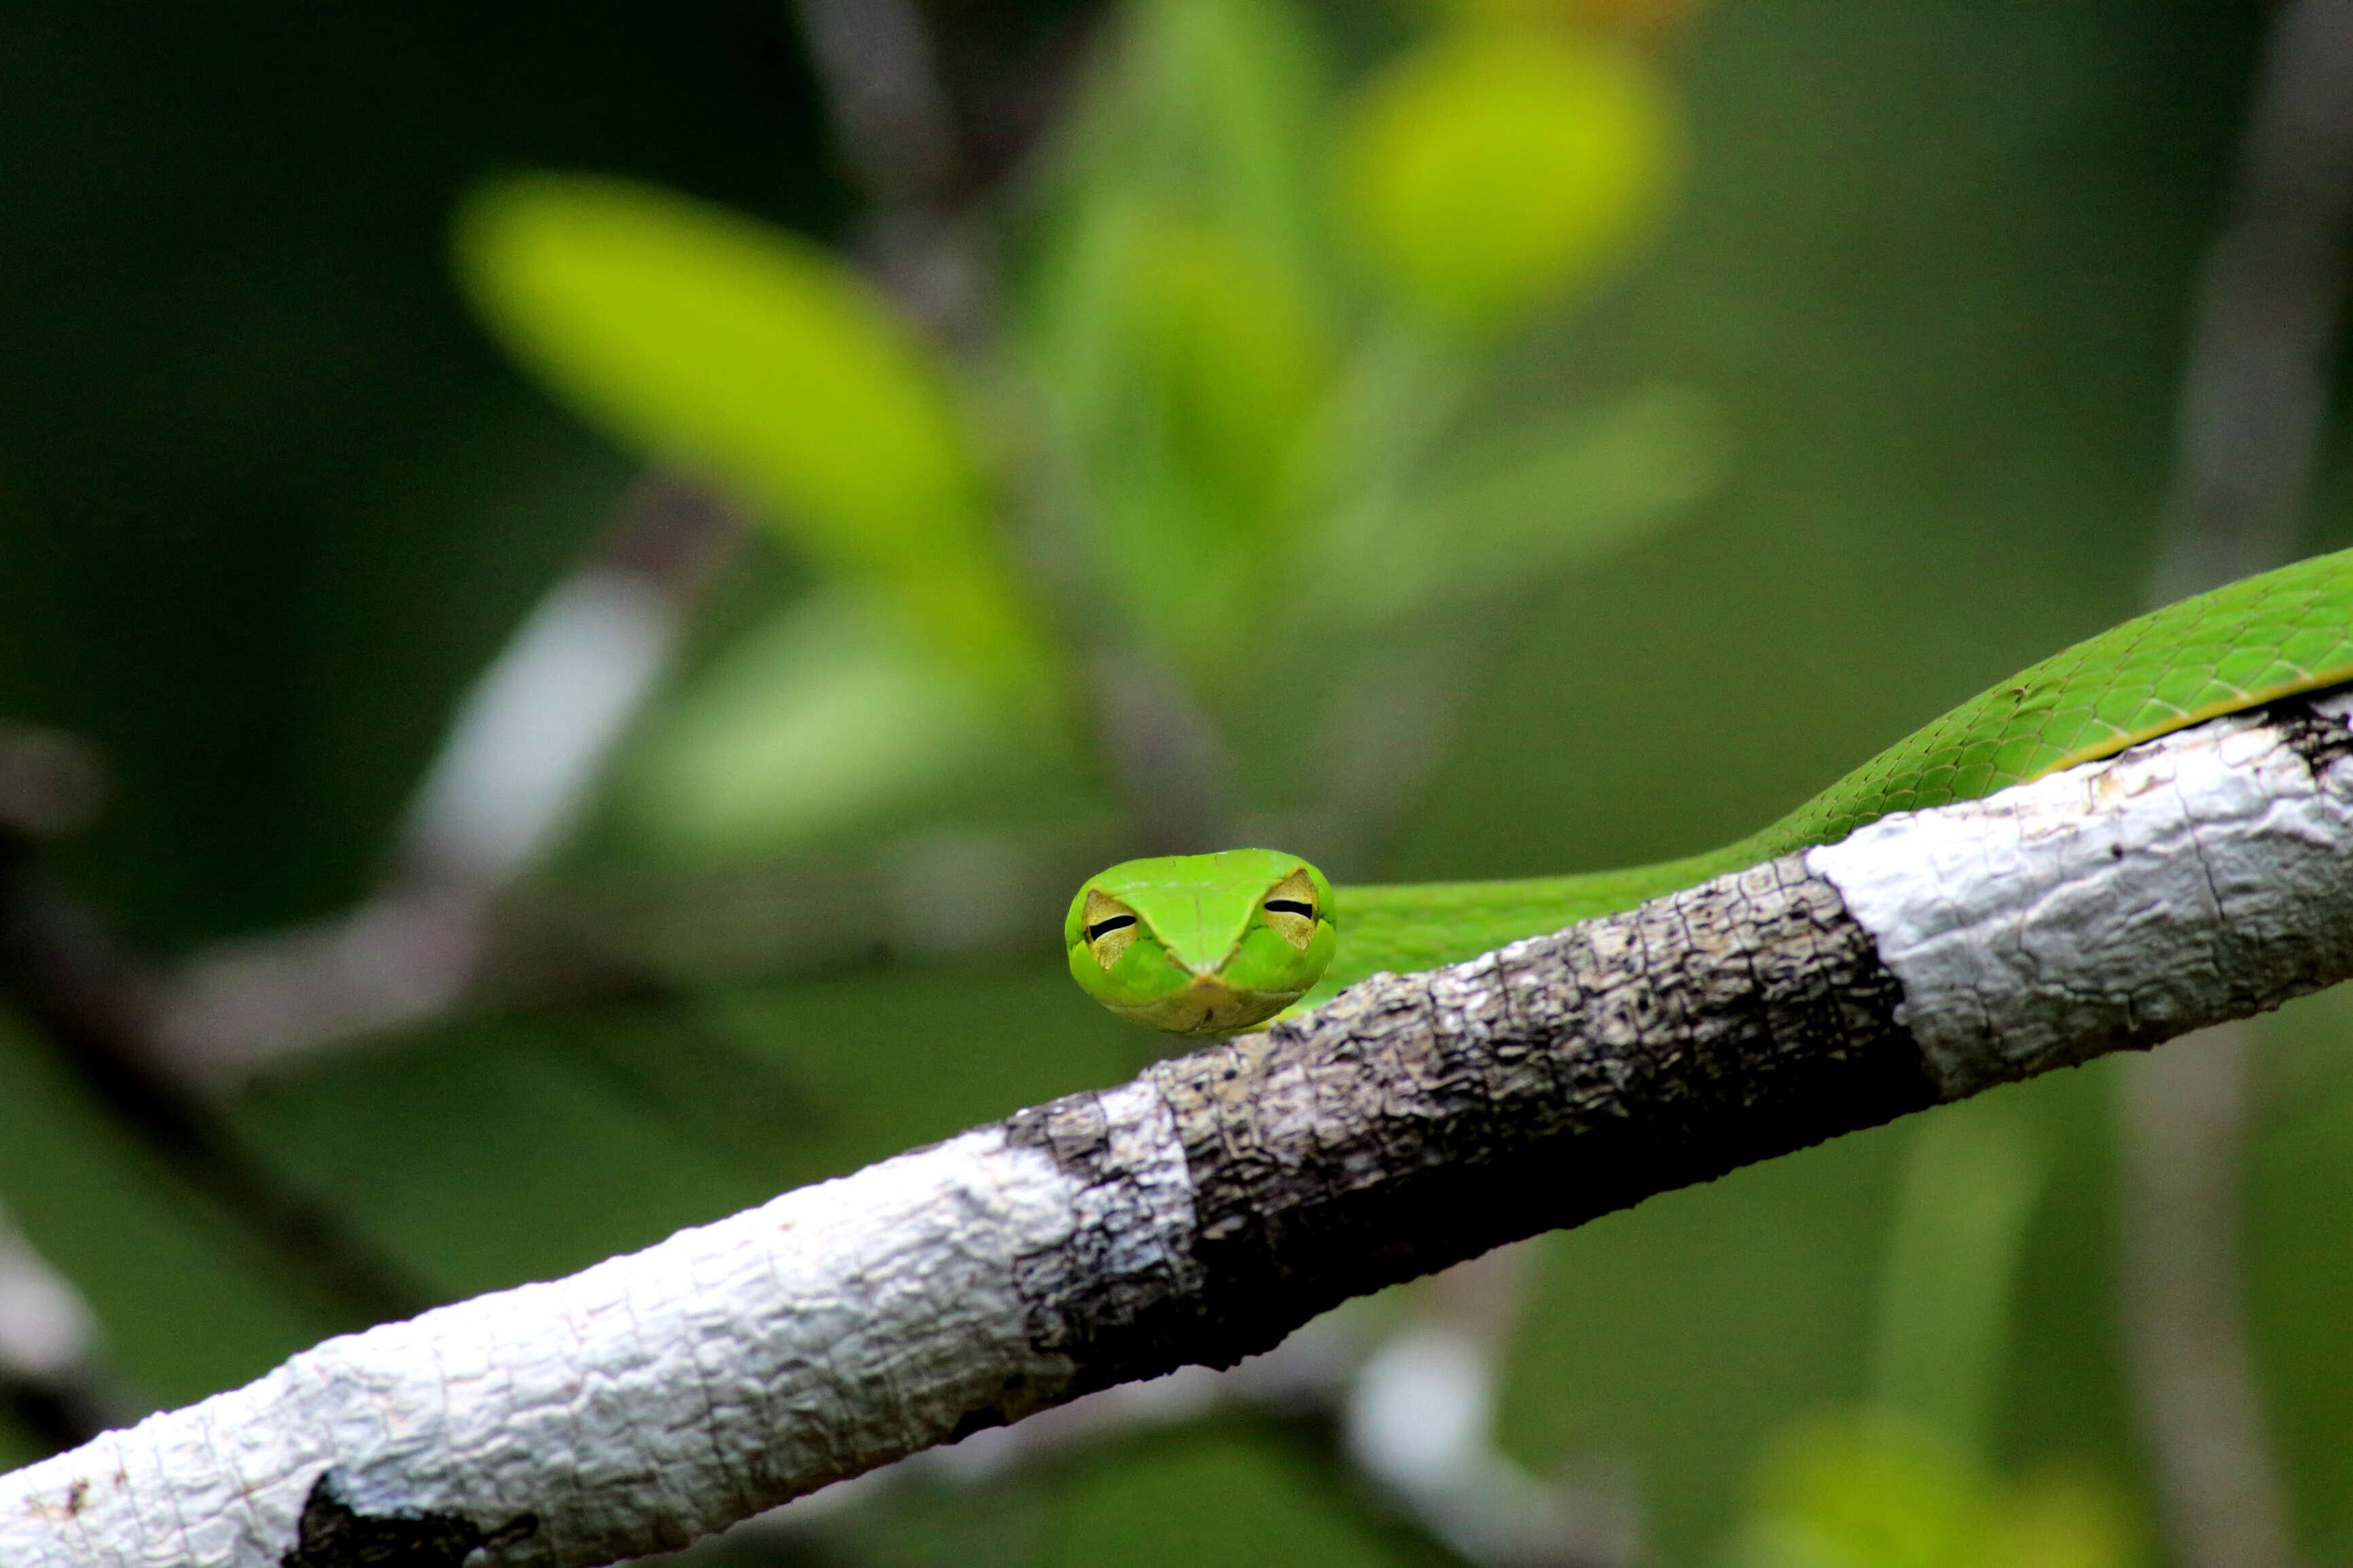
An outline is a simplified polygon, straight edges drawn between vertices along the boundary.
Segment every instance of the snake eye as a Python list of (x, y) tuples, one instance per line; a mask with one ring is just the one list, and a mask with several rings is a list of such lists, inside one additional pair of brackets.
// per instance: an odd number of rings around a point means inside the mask
[(1082, 933), (1091, 955), (1108, 972), (1140, 934), (1140, 921), (1133, 910), (1120, 901), (1092, 889), (1088, 891), (1082, 919)]
[(1262, 903), (1264, 923), (1299, 951), (1304, 952), (1314, 941), (1316, 921), (1315, 890), (1304, 869), (1293, 871), (1272, 888)]

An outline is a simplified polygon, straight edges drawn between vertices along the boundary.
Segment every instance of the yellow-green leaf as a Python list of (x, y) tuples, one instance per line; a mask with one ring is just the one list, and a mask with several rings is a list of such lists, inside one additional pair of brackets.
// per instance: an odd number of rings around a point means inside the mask
[(723, 858), (780, 852), (860, 828), (932, 803), (1019, 750), (998, 716), (907, 637), (899, 621), (863, 591), (837, 586), (791, 606), (748, 636), (687, 692), (650, 734), (630, 774), (631, 816), (655, 847), (683, 858)]
[(879, 583), (920, 636), (965, 672), (1000, 684), (1035, 673), (1035, 641), (988, 527), (983, 484), (944, 374), (888, 304), (824, 247), (765, 223), (654, 187), (607, 177), (543, 174), (498, 181), (478, 192), (461, 214), (456, 238), (461, 276), (482, 317), (514, 354), (575, 408), (641, 456), (709, 477), (744, 498), (794, 550), (821, 567)]
[(1680, 135), (1670, 95), (1648, 65), (1630, 49), (1556, 28), (1524, 26), (1442, 34), (1374, 79), (1358, 97), (1343, 133), (1339, 191), (1347, 224), (1377, 271), (1411, 309), (1459, 328), (1483, 331), (1592, 282), (1653, 225), (1678, 164)]
[(888, 307), (825, 249), (779, 228), (656, 188), (602, 177), (541, 175), (501, 181), (480, 191), (462, 215), (458, 243), (465, 279), (486, 319), (524, 362), (618, 438), (649, 457), (711, 472), (773, 508), (793, 542), (824, 559), (890, 568), (943, 548), (970, 550), (978, 498), (973, 468), (941, 378)]

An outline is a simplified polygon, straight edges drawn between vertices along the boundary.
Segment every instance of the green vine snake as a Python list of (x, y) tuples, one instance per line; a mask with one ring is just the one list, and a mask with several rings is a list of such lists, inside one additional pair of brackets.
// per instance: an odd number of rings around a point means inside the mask
[(1071, 901), (1063, 930), (1071, 971), (1082, 987), (1118, 1015), (1176, 1034), (1215, 1037), (1254, 1026), (1292, 1007), (1314, 1004), (1379, 970), (1416, 971), (1471, 958), (1523, 937), (1552, 931), (1780, 856), (1838, 840), (1887, 814), (1984, 796), (2223, 714), (2353, 679), (2353, 550), (2305, 561), (2147, 614), (2067, 649), (1986, 690), (1882, 752), (1762, 831), (1714, 851), (1648, 867), (1523, 879), (1332, 888), (1322, 872), (1296, 856), (1258, 848), (1130, 860), (1089, 879)]

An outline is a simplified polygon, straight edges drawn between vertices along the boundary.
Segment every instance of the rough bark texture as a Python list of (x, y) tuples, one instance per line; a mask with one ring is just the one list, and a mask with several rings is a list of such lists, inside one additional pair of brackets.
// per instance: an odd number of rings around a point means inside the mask
[[(1033, 1343), (1079, 1368), (1063, 1397), (1194, 1363), (1231, 1365), (1340, 1300), (1765, 1158), (1934, 1103), (1937, 1093), (1907, 1035), (1893, 1023), (1900, 992), (1829, 884), (1789, 857), (1629, 912), (1427, 974), (1376, 976), (1312, 1016), (1155, 1066), (1138, 1083), (1021, 1111), (1006, 1124), (1008, 1144), (1045, 1152), (1087, 1199), (1092, 1218), (1050, 1256), (1024, 1260)], [(1132, 1243), (1141, 1097), (1180, 1147), (1194, 1216), (1189, 1256), (1139, 1251)]]
[[(1120, 1325), (1097, 1318), (1073, 1352), (1088, 1384), (1121, 1380), (1195, 1360), (1224, 1364), (1269, 1347), (1301, 1321), (1348, 1297), (1475, 1256), (1504, 1241), (1584, 1220), (1776, 1153), (1929, 1105), (1936, 1095), (1909, 1039), (1892, 1021), (1900, 993), (1831, 887), (1791, 858), (1566, 933), (1525, 941), (1474, 962), (1426, 975), (1377, 977), (1308, 1019), (1160, 1065), (1149, 1076), (1173, 1111), (1193, 1184), (1199, 1296)], [(1023, 1120), (1076, 1177), (1089, 1179), (1091, 1097), (1078, 1096)]]
[(387, 1563), (582, 1568), (681, 1542), (913, 1450), (1120, 1380), (1250, 1353), (1339, 1300), (1975, 1089), (2210, 1024), (2353, 975), (2353, 775), (2342, 696), (2223, 720), (1992, 798), (1884, 820), (1848, 839), (1428, 975), (1377, 976), (1311, 1018), (1161, 1065), (1121, 1089), (1069, 1098), (549, 1283), (524, 1287), (317, 1346), (258, 1382), (0, 1479), (0, 1563), (10, 1568), (345, 1568)]
[(2315, 987), (2315, 977), (2353, 974), (2353, 847), (2346, 838), (2353, 774), (2341, 762), (2353, 748), (2353, 699), (2342, 689), (2212, 721), (2106, 761), (1936, 811), (1890, 816), (1804, 858), (1834, 883), (1905, 993), (1902, 1015), (1947, 1099), (2122, 1049), (2143, 1049), (2210, 1024), (2268, 1010)]

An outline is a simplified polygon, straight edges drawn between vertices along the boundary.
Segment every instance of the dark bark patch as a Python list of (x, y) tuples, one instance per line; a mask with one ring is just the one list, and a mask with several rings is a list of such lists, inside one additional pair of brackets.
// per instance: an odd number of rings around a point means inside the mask
[(373, 1515), (360, 1512), (344, 1501), (332, 1470), (321, 1474), (309, 1494), (299, 1522), (297, 1544), (280, 1558), (281, 1568), (459, 1568), (472, 1552), (529, 1537), (539, 1528), (536, 1515), (526, 1512), (489, 1531), (460, 1517), (409, 1510)]
[(2346, 689), (2339, 687), (2319, 692), (2301, 694), (2270, 705), (2264, 718), (2305, 763), (2316, 779), (2333, 763), (2353, 753), (2353, 729), (2342, 719), (2320, 711), (2316, 704), (2317, 699)]
[(1005, 1123), (1005, 1139), (1009, 1146), (1035, 1148), (1048, 1154), (1062, 1172), (1082, 1187), (1098, 1186), (1123, 1174), (1112, 1163), (1108, 1120), (1102, 1110), (1098, 1093), (1083, 1092), (1018, 1111)]
[(1066, 1239), (1015, 1262), (1030, 1346), (1074, 1365), (1060, 1398), (1195, 1362), (1222, 1366), (1261, 1351), (1337, 1301), (1445, 1267), (1530, 1234), (1560, 1227), (1936, 1103), (1941, 1096), (1913, 1037), (1895, 1019), (1903, 991), (1833, 888), (1793, 856), (1444, 970), (1369, 979), (1311, 1016), (1158, 1064), (1148, 1074), (1182, 1143), (1194, 1213), (1187, 1256), (1140, 1233), (1164, 1221), (1121, 1158), (1103, 1097), (1083, 1093), (1020, 1113), (1004, 1126), (1009, 1144), (1042, 1151), (1083, 1190), (1078, 1225)]
[(1194, 1253), (1207, 1281), (1185, 1358), (1223, 1364), (1268, 1347), (1305, 1319), (1348, 1297), (1445, 1267), (1524, 1236), (1564, 1226), (1935, 1103), (1939, 1097), (1913, 1038), (1895, 1020), (1902, 988), (1832, 889), (1792, 857), (1447, 970), (1366, 982), (1311, 1017), (1155, 1068), (1187, 1149), (1198, 1218)]
[[(1110, 1121), (1098, 1093), (1082, 1092), (1018, 1112), (1004, 1125), (1008, 1145), (1039, 1150), (1092, 1198), (1088, 1215), (1061, 1245), (1015, 1259), (1015, 1283), (1025, 1308), (1027, 1339), (1036, 1352), (1068, 1358), (1079, 1368), (1076, 1379), (1054, 1395), (1064, 1399), (1171, 1366), (1166, 1347), (1191, 1323), (1195, 1308), (1173, 1257), (1159, 1246), (1139, 1245), (1139, 1234), (1149, 1227), (1150, 1199), (1134, 1188), (1134, 1174), (1113, 1158)], [(1036, 1398), (1015, 1407), (1024, 1413), (1044, 1399)]]

